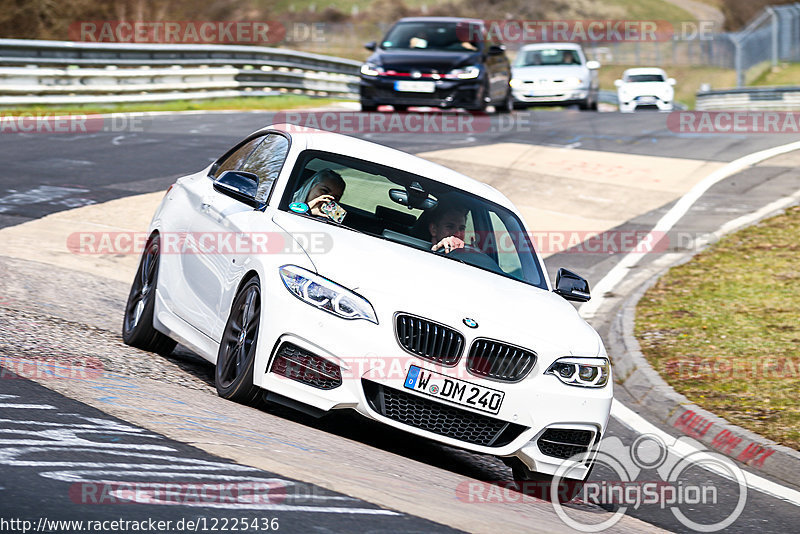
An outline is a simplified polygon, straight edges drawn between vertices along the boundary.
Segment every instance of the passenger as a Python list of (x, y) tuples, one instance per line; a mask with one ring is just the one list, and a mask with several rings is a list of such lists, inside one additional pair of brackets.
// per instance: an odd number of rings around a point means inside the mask
[(292, 202), (299, 202), (306, 203), (309, 207), (309, 212), (313, 215), (321, 217), (328, 216), (319, 209), (325, 204), (331, 201), (339, 202), (344, 192), (346, 185), (342, 177), (336, 172), (330, 169), (322, 169), (311, 176), (299, 190), (295, 192), (292, 198)]
[(574, 64), (576, 63), (575, 58), (572, 51), (564, 51), (563, 56), (563, 63), (566, 64)]
[(436, 251), (443, 248), (445, 253), (449, 253), (453, 250), (465, 247), (465, 242), (466, 222), (468, 209), (458, 204), (453, 203), (449, 204), (441, 204), (436, 207), (429, 224), (429, 231), (431, 235), (432, 250)]

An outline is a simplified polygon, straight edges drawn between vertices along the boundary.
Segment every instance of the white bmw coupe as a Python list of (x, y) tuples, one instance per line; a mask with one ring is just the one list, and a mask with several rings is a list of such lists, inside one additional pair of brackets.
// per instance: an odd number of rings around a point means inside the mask
[(127, 344), (159, 353), (170, 352), (178, 341), (216, 365), (216, 389), (223, 398), (248, 403), (263, 399), (314, 413), (349, 408), (381, 423), (452, 446), (502, 457), (520, 480), (549, 480), (560, 467), (568, 479), (583, 480), (591, 469), (595, 446), (606, 429), (613, 394), (609, 361), (601, 339), (567, 300), (588, 301), (588, 282), (568, 270), (559, 270), (554, 289), (518, 211), (507, 198), (490, 186), (401, 151), (338, 134), (278, 124), (256, 132), (200, 172), (180, 178), (171, 186), (154, 216), (125, 311), (123, 337)]

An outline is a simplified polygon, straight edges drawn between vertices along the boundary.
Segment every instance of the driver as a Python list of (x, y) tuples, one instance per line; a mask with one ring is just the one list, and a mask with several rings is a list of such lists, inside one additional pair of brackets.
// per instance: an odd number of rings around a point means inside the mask
[(443, 248), (445, 253), (449, 253), (453, 250), (465, 247), (466, 218), (467, 218), (468, 209), (458, 204), (441, 204), (435, 208), (433, 215), (429, 224), (429, 231), (431, 235), (432, 250), (437, 251)]

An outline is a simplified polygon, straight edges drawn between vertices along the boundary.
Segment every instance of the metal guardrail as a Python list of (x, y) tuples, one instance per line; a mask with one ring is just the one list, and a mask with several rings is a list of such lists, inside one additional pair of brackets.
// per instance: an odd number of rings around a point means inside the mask
[(321, 96), (357, 98), (359, 61), (268, 47), (217, 45), (171, 45), (87, 43), (0, 39), (0, 105), (112, 103), (229, 97), (249, 95), (258, 96), (290, 92)]
[(800, 86), (784, 86), (782, 87), (762, 87), (740, 88), (697, 92), (695, 109), (702, 111), (721, 110), (800, 110)]

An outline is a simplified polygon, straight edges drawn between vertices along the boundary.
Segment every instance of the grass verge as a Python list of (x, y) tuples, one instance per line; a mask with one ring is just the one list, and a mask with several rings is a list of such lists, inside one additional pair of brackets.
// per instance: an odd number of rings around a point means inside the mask
[(248, 97), (222, 99), (200, 100), (186, 100), (158, 103), (145, 103), (105, 105), (97, 104), (62, 106), (20, 106), (4, 108), (0, 108), (0, 115), (4, 116), (26, 114), (46, 115), (61, 114), (82, 114), (162, 111), (215, 110), (279, 110), (325, 106), (344, 100), (325, 98), (310, 97), (302, 95), (281, 95), (280, 96)]
[(775, 67), (771, 67), (766, 70), (752, 82), (752, 85), (761, 86), (800, 85), (800, 63), (782, 63)]
[(792, 448), (800, 449), (800, 404), (797, 399), (800, 388), (800, 273), (797, 260), (800, 255), (800, 207), (793, 207), (783, 214), (726, 237), (685, 264), (671, 269), (641, 299), (637, 309), (635, 333), (649, 362), (671, 386), (695, 403), (735, 424)]

